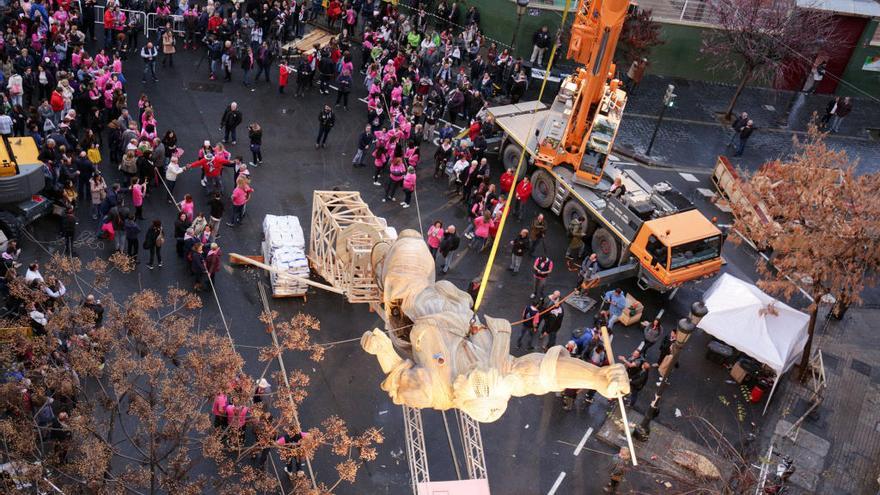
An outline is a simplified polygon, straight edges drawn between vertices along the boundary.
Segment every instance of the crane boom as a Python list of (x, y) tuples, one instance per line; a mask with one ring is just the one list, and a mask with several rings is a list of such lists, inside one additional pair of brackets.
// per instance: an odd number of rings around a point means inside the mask
[(615, 136), (627, 95), (619, 86), (619, 82), (613, 78), (615, 70), (613, 57), (630, 2), (629, 0), (579, 0), (567, 53), (568, 58), (582, 65), (562, 82), (559, 93), (551, 107), (552, 113), (538, 133), (537, 165), (549, 168), (565, 164), (572, 166), (579, 181), (586, 184), (595, 185), (600, 181), (605, 160)]

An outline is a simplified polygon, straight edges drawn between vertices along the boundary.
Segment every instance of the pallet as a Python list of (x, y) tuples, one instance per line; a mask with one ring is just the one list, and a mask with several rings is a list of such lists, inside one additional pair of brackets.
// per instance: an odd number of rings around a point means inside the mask
[(313, 30), (306, 34), (303, 38), (287, 43), (282, 46), (282, 54), (286, 54), (289, 56), (293, 53), (304, 53), (310, 50), (316, 43), (322, 49), (329, 44), (331, 39), (336, 35), (316, 26)]
[[(307, 293), (297, 294), (275, 294), (273, 291), (272, 298), (276, 299), (302, 298), (303, 302), (307, 302)], [(233, 265), (246, 266), (253, 266), (248, 263), (240, 259), (230, 255), (229, 258), (229, 263)], [(265, 258), (261, 255), (244, 255), (243, 257), (259, 263), (265, 263)]]
[(275, 294), (273, 293), (271, 297), (274, 299), (283, 299), (298, 298), (302, 298), (304, 303), (307, 303), (307, 293), (299, 294), (290, 294), (286, 295), (280, 294)]

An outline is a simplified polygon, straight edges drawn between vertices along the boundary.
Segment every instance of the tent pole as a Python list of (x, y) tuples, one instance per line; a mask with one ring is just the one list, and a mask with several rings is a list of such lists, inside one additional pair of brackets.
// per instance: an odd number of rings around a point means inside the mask
[(773, 396), (780, 379), (781, 379), (781, 375), (777, 374), (775, 378), (774, 383), (772, 387), (766, 403), (762, 413), (762, 416), (766, 415), (767, 409), (771, 400)]

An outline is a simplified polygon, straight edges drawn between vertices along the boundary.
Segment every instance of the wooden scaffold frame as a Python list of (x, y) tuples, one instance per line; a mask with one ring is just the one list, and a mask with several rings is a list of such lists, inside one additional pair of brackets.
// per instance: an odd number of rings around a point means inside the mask
[(343, 289), (350, 303), (376, 303), (381, 301), (373, 270), (372, 256), (374, 247), (384, 241), (391, 241), (395, 238), (384, 219), (375, 216), (357, 191), (314, 191), (311, 228), (308, 257), (312, 269), (332, 286)]

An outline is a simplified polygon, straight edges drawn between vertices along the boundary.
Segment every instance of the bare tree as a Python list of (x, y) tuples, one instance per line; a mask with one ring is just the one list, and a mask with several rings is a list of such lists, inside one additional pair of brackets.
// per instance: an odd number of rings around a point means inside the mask
[(820, 49), (836, 49), (833, 33), (832, 14), (822, 11), (797, 8), (795, 0), (710, 0), (710, 8), (719, 25), (718, 29), (705, 30), (701, 51), (709, 60), (716, 70), (736, 73), (739, 77), (739, 84), (723, 116), (728, 120), (743, 89), (749, 82), (775, 79), (794, 66), (810, 65)]
[(880, 184), (880, 174), (856, 174), (856, 161), (850, 160), (845, 152), (828, 148), (824, 141), (824, 135), (812, 124), (804, 142), (795, 139), (795, 152), (789, 159), (769, 163), (749, 178), (750, 186), (757, 198), (765, 203), (772, 222), (752, 221), (750, 212), (731, 202), (736, 218), (734, 229), (740, 224), (749, 225), (751, 238), (759, 245), (768, 246), (772, 251), (771, 265), (761, 262), (756, 265), (762, 279), (758, 285), (769, 292), (791, 297), (804, 289), (814, 301), (808, 309), (810, 315), (809, 336), (801, 363), (801, 377), (805, 376), (810, 355), (819, 304), (827, 295), (835, 298), (840, 309), (852, 303), (860, 303), (862, 289), (875, 283), (880, 265), (880, 198), (876, 195)]
[(644, 10), (640, 9), (635, 13), (628, 15), (622, 28), (616, 54), (618, 67), (625, 72), (633, 61), (647, 57), (653, 48), (664, 43), (660, 36), (661, 24), (653, 20), (651, 9)]
[[(209, 328), (199, 328), (197, 314), (202, 302), (196, 295), (174, 287), (162, 294), (144, 289), (119, 302), (106, 298), (100, 311), (93, 305), (74, 303), (70, 292), (67, 300), (51, 300), (42, 289), (15, 278), (9, 284), (13, 299), (49, 317), (35, 337), (17, 335), (0, 346), (0, 365), (7, 375), (0, 388), (0, 459), (18, 472), (13, 476), (0, 479), (0, 488), (7, 494), (24, 484), (37, 485), (47, 492), (52, 484), (67, 493), (198, 494), (206, 492), (252, 494), (288, 489), (311, 495), (329, 495), (341, 482), (354, 482), (360, 463), (376, 458), (375, 445), (384, 439), (375, 427), (352, 433), (342, 419), (334, 416), (307, 431), (300, 442), (279, 442), (279, 438), (304, 433), (297, 412), (308, 395), (309, 376), (302, 371), (276, 372), (277, 391), (261, 402), (253, 401), (256, 378), (244, 373), (244, 361), (229, 338)], [(274, 451), (283, 459), (311, 459), (323, 448), (338, 459), (336, 479), (325, 481), (296, 477), (288, 488), (265, 470), (265, 459)], [(108, 273), (131, 271), (130, 261), (122, 258), (89, 263), (97, 272), (84, 271), (78, 259), (55, 256), (45, 273), (54, 273), (72, 287), (97, 290), (109, 281)], [(284, 351), (309, 352), (314, 361), (323, 358), (323, 348), (311, 341), (311, 333), (320, 329), (316, 318), (301, 314), (279, 325), (279, 342), (260, 351), (261, 360), (270, 360)], [(220, 392), (230, 397), (244, 423), (221, 428), (212, 427), (211, 403)], [(31, 327), (27, 310), (18, 320), (0, 322), (0, 328)], [(253, 428), (254, 441), (243, 431)]]

